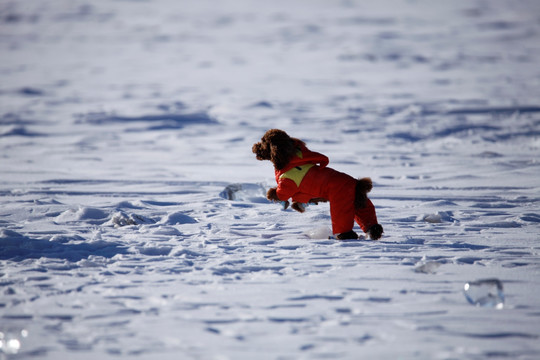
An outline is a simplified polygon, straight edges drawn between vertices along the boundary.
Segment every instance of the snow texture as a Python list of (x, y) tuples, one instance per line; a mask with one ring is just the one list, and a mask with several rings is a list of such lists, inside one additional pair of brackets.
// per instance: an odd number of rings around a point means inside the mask
[[(198, 0), (62, 0), (28, 1), (0, 0), (0, 359), (536, 359), (540, 358), (540, 181), (540, 2), (533, 0), (454, 1)], [(272, 164), (257, 161), (250, 150), (268, 128), (280, 128), (305, 141), (310, 149), (329, 155), (331, 167), (358, 177), (370, 176), (375, 183), (371, 196), (386, 234), (380, 241), (332, 241), (328, 203), (308, 207), (303, 215), (265, 200), (265, 191), (274, 184)], [(483, 279), (500, 282), (505, 305), (489, 308), (469, 304), (463, 287)]]

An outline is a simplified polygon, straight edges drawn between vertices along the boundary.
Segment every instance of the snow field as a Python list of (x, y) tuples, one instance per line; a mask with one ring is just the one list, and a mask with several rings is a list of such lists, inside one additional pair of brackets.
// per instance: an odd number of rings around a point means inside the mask
[[(93, 1), (0, 2), (0, 359), (359, 359), (483, 359), (487, 358), (536, 359), (539, 355), (539, 175), (540, 93), (538, 4), (534, 1), (462, 1), (432, 4), (428, 1), (308, 1)], [(386, 234), (381, 241), (331, 241), (328, 205), (309, 206), (303, 215), (265, 201), (265, 190), (274, 184), (272, 165), (255, 160), (250, 148), (268, 128), (281, 128), (305, 141), (310, 149), (329, 155), (331, 167), (358, 177), (370, 176), (375, 183), (371, 196)], [(505, 303), (502, 309), (471, 306), (462, 292), (467, 282), (497, 278), (504, 286)]]

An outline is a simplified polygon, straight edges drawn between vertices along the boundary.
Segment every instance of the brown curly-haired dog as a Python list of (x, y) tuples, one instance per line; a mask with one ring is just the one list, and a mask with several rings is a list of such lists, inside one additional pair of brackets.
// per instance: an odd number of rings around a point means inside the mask
[(327, 167), (329, 160), (325, 155), (309, 150), (303, 141), (289, 136), (284, 130), (272, 129), (266, 132), (259, 142), (253, 145), (252, 150), (258, 160), (269, 160), (274, 164), (277, 187), (269, 189), (267, 193), (267, 199), (274, 201), (285, 201), (288, 205), (288, 199), (292, 197), (293, 203), (292, 207), (297, 211), (304, 212), (303, 203), (316, 203), (329, 200), (333, 231), (338, 239), (357, 239), (358, 235), (353, 231), (354, 221), (373, 239), (378, 239), (382, 236), (383, 228), (377, 221), (375, 209), (367, 194), (372, 188), (372, 182), (370, 178), (355, 179), (348, 175)]

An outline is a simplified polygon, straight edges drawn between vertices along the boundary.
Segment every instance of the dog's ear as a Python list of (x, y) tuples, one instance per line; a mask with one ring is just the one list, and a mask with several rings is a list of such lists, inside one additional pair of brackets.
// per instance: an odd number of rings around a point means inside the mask
[(296, 151), (294, 144), (294, 140), (288, 136), (284, 131), (280, 136), (275, 137), (270, 144), (270, 155), (271, 159), (274, 164), (275, 168), (279, 170), (285, 168), (293, 156), (295, 155)]
[(290, 158), (289, 154), (276, 144), (271, 144), (270, 147), (270, 157), (276, 169), (279, 170), (283, 169), (287, 164), (288, 163)]

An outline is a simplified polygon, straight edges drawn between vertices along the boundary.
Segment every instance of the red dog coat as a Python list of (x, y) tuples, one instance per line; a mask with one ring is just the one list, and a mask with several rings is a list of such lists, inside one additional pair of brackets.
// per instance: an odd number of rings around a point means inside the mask
[(277, 186), (276, 192), (279, 199), (284, 201), (290, 198), (294, 201), (306, 203), (311, 199), (319, 197), (326, 199), (330, 202), (330, 211), (332, 223), (333, 233), (338, 234), (352, 230), (355, 220), (365, 233), (373, 225), (378, 224), (374, 206), (368, 198), (365, 207), (356, 209), (354, 204), (357, 180), (346, 174), (327, 167), (329, 160), (325, 155), (311, 151), (301, 143), (297, 142), (295, 145), (297, 149), (297, 153), (283, 169), (275, 171)]

